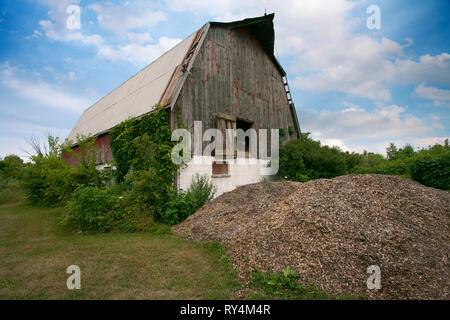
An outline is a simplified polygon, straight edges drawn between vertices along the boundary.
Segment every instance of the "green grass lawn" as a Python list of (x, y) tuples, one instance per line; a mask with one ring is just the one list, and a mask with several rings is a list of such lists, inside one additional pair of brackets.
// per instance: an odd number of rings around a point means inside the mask
[[(227, 299), (235, 297), (241, 287), (237, 281), (236, 273), (218, 246), (211, 244), (201, 244), (181, 239), (173, 234), (136, 233), (130, 234), (119, 234), (115, 233), (87, 235), (70, 233), (58, 224), (64, 213), (63, 208), (42, 208), (21, 204), (5, 204), (0, 206), (0, 299)], [(78, 265), (81, 269), (81, 290), (68, 290), (66, 284), (67, 277), (66, 268), (70, 265)]]

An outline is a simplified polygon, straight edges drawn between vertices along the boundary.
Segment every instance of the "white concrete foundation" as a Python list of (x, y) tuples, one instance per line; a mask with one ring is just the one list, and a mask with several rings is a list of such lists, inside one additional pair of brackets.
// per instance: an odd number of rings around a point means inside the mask
[[(233, 159), (230, 161), (225, 161), (229, 165), (228, 170), (228, 174), (218, 175), (213, 175), (212, 169), (213, 157), (200, 157), (196, 156), (190, 161), (188, 165), (181, 169), (179, 177), (179, 187), (184, 190), (188, 189), (195, 174), (207, 175), (217, 188), (216, 197), (226, 192), (231, 191), (240, 186), (248, 184), (255, 183), (262, 181), (265, 177), (261, 175), (261, 168), (266, 167), (269, 161), (267, 160), (253, 159)], [(245, 163), (239, 163), (239, 161), (243, 161)]]

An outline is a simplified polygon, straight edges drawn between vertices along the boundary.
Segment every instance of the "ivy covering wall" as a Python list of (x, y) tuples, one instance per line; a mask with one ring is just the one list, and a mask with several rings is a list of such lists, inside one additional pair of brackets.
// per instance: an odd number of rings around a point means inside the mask
[(142, 203), (152, 210), (153, 214), (156, 219), (160, 218), (164, 210), (170, 194), (173, 190), (173, 186), (174, 176), (178, 169), (178, 166), (172, 162), (171, 153), (174, 144), (171, 140), (171, 133), (169, 119), (169, 113), (159, 105), (153, 107), (156, 111), (142, 117), (127, 120), (119, 124), (110, 131), (111, 140), (110, 144), (116, 167), (115, 174), (117, 182), (131, 188), (135, 195), (137, 203)]
[(156, 112), (148, 114), (140, 118), (130, 119), (123, 122), (114, 127), (110, 132), (111, 139), (110, 144), (116, 167), (116, 178), (118, 182), (122, 182), (127, 174), (132, 171), (136, 171), (154, 169), (162, 178), (166, 178), (172, 181), (173, 175), (178, 168), (171, 160), (171, 151), (174, 145), (171, 141), (171, 133), (168, 114), (160, 105), (155, 106)]

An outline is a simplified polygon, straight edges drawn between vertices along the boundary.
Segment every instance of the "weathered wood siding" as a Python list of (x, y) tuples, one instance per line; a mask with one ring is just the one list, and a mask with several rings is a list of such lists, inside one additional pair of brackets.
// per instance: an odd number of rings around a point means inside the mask
[(256, 38), (249, 31), (242, 29), (231, 29), (219, 27), (211, 27), (198, 54), (188, 77), (172, 112), (172, 128), (183, 126), (193, 129), (193, 121), (202, 121), (204, 130), (216, 127), (216, 114), (220, 112), (254, 122), (253, 128), (257, 129), (284, 128), (286, 133), (285, 141), (297, 135), (289, 136), (289, 126), (295, 131), (295, 125), (292, 117), (281, 74)]
[[(105, 164), (111, 162), (113, 158), (109, 143), (110, 143), (111, 138), (108, 134), (104, 134), (97, 137), (94, 144), (96, 152), (96, 165)], [(62, 156), (64, 161), (68, 163), (73, 166), (76, 166), (78, 163), (78, 159), (69, 153), (64, 153)], [(71, 149), (79, 156), (81, 152), (79, 145)]]

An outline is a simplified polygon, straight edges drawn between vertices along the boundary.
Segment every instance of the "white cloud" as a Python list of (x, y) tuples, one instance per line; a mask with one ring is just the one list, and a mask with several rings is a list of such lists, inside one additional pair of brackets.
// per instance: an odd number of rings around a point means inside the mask
[(338, 147), (342, 150), (351, 152), (352, 151), (350, 147), (345, 144), (342, 140), (334, 138), (330, 138), (332, 139), (324, 139), (320, 140), (320, 141), (322, 145), (326, 145), (332, 147)]
[(40, 38), (42, 35), (42, 33), (37, 30), (34, 30), (33, 34), (30, 36), (25, 36), (25, 39), (30, 40), (28, 39), (35, 38)]
[(85, 35), (78, 31), (68, 30), (65, 26), (61, 28), (58, 24), (53, 22), (49, 20), (40, 20), (39, 23), (43, 29), (47, 37), (53, 40), (68, 42), (71, 41), (77, 41), (82, 43), (86, 45), (93, 45), (98, 47), (105, 41), (101, 36), (97, 34), (89, 35)]
[(380, 145), (373, 146), (377, 151), (391, 141), (402, 139), (407, 140), (421, 135), (428, 134), (432, 131), (432, 128), (426, 125), (423, 120), (405, 112), (405, 108), (395, 105), (380, 106), (371, 111), (366, 111), (360, 108), (353, 107), (337, 111), (317, 111), (308, 109), (298, 110), (301, 117), (301, 127), (303, 132), (311, 132), (313, 138), (321, 140), (324, 144), (331, 145), (337, 145), (346, 151), (347, 149), (362, 151), (364, 148), (354, 144), (355, 141), (366, 140), (366, 147), (376, 142)]
[(149, 63), (157, 58), (181, 41), (181, 39), (173, 39), (164, 37), (160, 37), (158, 43), (144, 45), (137, 43), (132, 43), (115, 48), (110, 46), (104, 46), (100, 48), (98, 53), (100, 57), (102, 57), (112, 61), (118, 61), (122, 60), (129, 61), (137, 65), (144, 65)]
[(397, 60), (396, 63), (401, 80), (407, 83), (422, 82), (433, 83), (431, 84), (446, 86), (450, 86), (450, 54), (446, 53), (444, 53), (434, 56), (427, 54), (420, 57), (419, 61), (405, 60)]
[(8, 61), (5, 61), (0, 67), (1, 72), (4, 78), (7, 78), (15, 75), (16, 74), (23, 72), (24, 71), (20, 68), (15, 66), (10, 65)]
[(359, 105), (349, 102), (343, 102), (342, 104), (348, 108), (342, 110), (343, 113), (348, 112), (350, 112), (363, 111), (363, 107), (362, 109)]
[(155, 5), (153, 3), (144, 1), (137, 1), (133, 2), (126, 2), (125, 5), (120, 6), (109, 2), (103, 3), (95, 3), (88, 6), (88, 8), (97, 14), (97, 20), (100, 27), (115, 34), (122, 35), (126, 34), (131, 30), (150, 29), (160, 22), (167, 20), (167, 15), (163, 12), (158, 10), (154, 10)]
[[(143, 1), (127, 2), (123, 5), (119, 6), (109, 2), (90, 4), (87, 9), (97, 13), (97, 20), (100, 27), (117, 35), (126, 35), (129, 42), (120, 44), (107, 41), (98, 34), (87, 35), (80, 30), (69, 30), (66, 26), (66, 22), (68, 15), (66, 11), (68, 5), (80, 2), (65, 1), (41, 0), (42, 3), (50, 7), (51, 10), (48, 13), (49, 19), (39, 21), (40, 26), (47, 37), (55, 41), (74, 42), (95, 46), (99, 57), (113, 61), (128, 61), (136, 65), (142, 66), (154, 60), (182, 40), (179, 39), (160, 37), (156, 43), (148, 32), (128, 32), (131, 30), (150, 29), (161, 21), (165, 21), (168, 17), (162, 12), (154, 9), (154, 4)], [(69, 79), (74, 79), (74, 75), (69, 75)], [(69, 63), (71, 60), (64, 59)]]
[(434, 105), (444, 107), (450, 107), (450, 90), (443, 89), (439, 89), (434, 87), (426, 86), (426, 83), (422, 83), (414, 89), (414, 96), (421, 98), (433, 100)]
[(2, 84), (12, 90), (17, 94), (39, 105), (46, 107), (77, 113), (85, 109), (92, 104), (92, 101), (88, 100), (84, 97), (78, 96), (60, 89), (56, 86), (48, 82), (39, 79), (37, 80), (30, 80), (28, 76), (21, 77), (19, 73), (24, 73), (17, 68), (11, 67), (7, 62), (1, 66), (2, 80)]
[(432, 146), (436, 144), (439, 144), (444, 145), (446, 139), (450, 139), (449, 137), (429, 137), (425, 138), (419, 138), (415, 140), (415, 145), (422, 148), (427, 148), (428, 146)]
[(146, 43), (154, 41), (153, 40), (153, 39), (148, 32), (141, 33), (137, 33), (132, 32), (128, 33), (128, 39), (132, 42), (142, 44)]
[[(49, 19), (40, 20), (39, 24), (47, 37), (53, 40), (67, 42), (73, 41), (82, 43), (86, 45), (90, 45), (99, 46), (104, 42), (103, 38), (97, 34), (87, 35), (82, 33), (82, 30), (72, 30), (67, 27), (67, 21), (70, 15), (67, 12), (67, 8), (71, 5), (78, 5), (80, 1), (78, 0), (40, 0), (41, 3), (49, 7), (48, 16)], [(81, 12), (81, 17), (83, 16), (83, 12)]]

